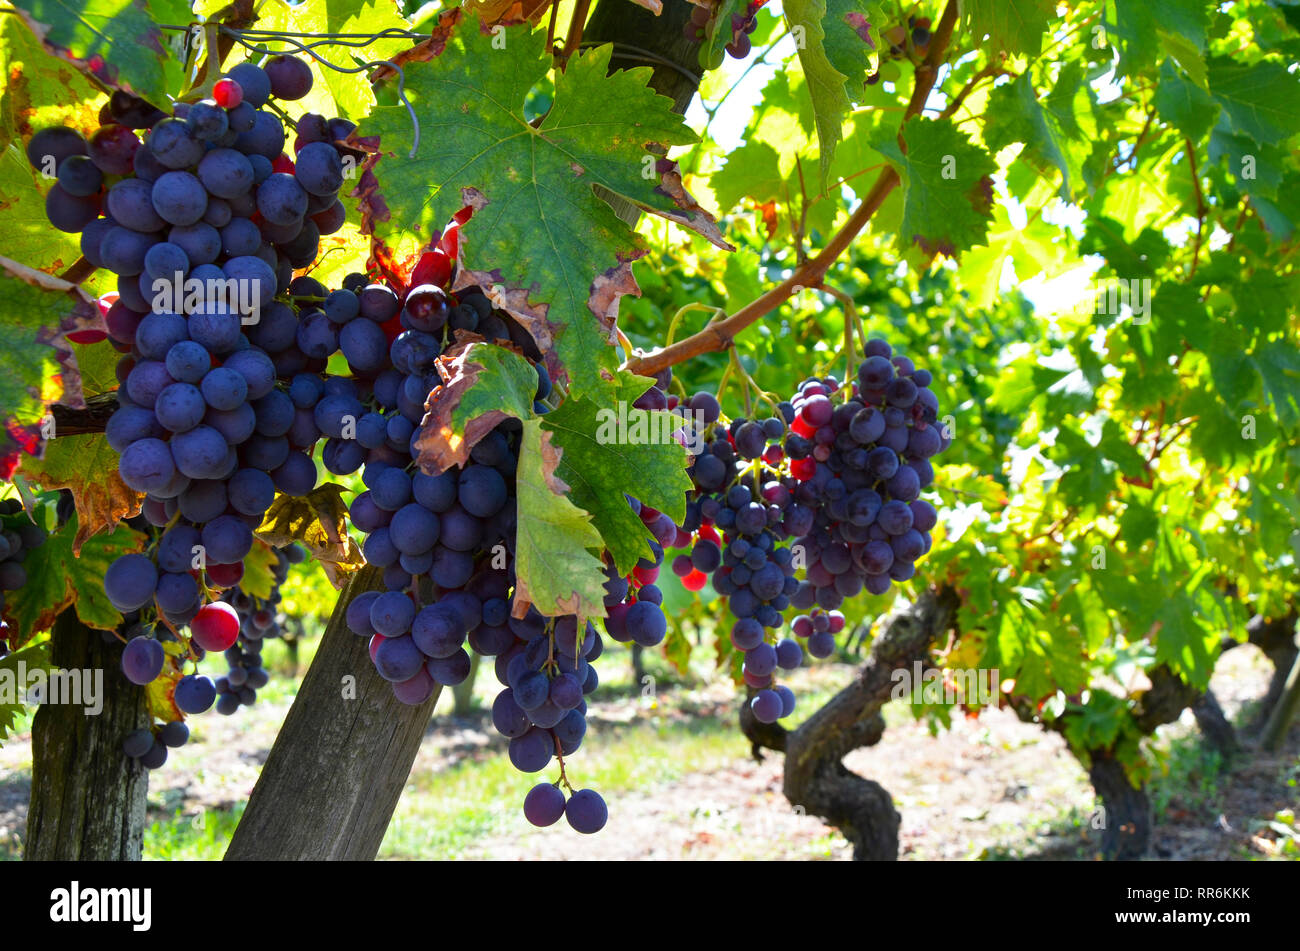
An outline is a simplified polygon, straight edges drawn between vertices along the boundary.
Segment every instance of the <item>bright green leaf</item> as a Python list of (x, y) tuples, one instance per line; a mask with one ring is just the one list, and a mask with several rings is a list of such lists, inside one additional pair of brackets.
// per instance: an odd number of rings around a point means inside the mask
[(603, 564), (593, 552), (600, 552), (603, 543), (590, 515), (573, 504), (566, 495), (566, 487), (556, 475), (559, 454), (550, 434), (542, 430), (540, 418), (524, 422), (516, 479), (518, 513), (516, 533), (515, 567), (517, 579), (514, 600), (516, 608), (531, 603), (545, 616), (577, 615), (580, 621), (606, 615), (603, 603), (605, 576)]

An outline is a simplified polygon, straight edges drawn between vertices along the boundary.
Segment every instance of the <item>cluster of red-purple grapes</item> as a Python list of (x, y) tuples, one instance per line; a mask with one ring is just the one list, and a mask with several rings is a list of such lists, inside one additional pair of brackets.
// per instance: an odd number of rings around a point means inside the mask
[(235, 609), (240, 621), (240, 637), (223, 655), (228, 667), (227, 674), (217, 679), (214, 684), (217, 712), (224, 715), (234, 714), (242, 706), (252, 705), (256, 699), (256, 692), (269, 682), (269, 675), (263, 665), (261, 653), (265, 640), (282, 637), (285, 618), (280, 612), (281, 587), (287, 578), (291, 565), (303, 561), (307, 553), (301, 546), (294, 544), (274, 551), (276, 560), (270, 567), (273, 583), (270, 595), (264, 599), (246, 592), (238, 585), (222, 592), (221, 600)]
[[(241, 705), (250, 705), (256, 700), (256, 690), (269, 683), (269, 675), (261, 664), (261, 641), (281, 635), (277, 605), (281, 599), (280, 588), (288, 576), (289, 566), (305, 559), (306, 551), (297, 544), (274, 550), (275, 560), (270, 567), (273, 585), (271, 594), (265, 600), (246, 593), (237, 585), (220, 592), (220, 602), (235, 611), (239, 622), (238, 640), (223, 653), (229, 669), (227, 675), (215, 680), (196, 671), (180, 677), (173, 691), (173, 702), (183, 715), (198, 715), (214, 707), (223, 715), (234, 714)], [(180, 639), (163, 625), (149, 625), (136, 612), (130, 616), (121, 661), (122, 672), (130, 682), (144, 686), (156, 680), (163, 672), (167, 656), (162, 643)], [(165, 765), (168, 749), (180, 747), (189, 739), (189, 728), (182, 719), (134, 730), (123, 740), (123, 751), (151, 770)], [(196, 663), (206, 655), (202, 647), (192, 643), (190, 656)]]
[(303, 369), (324, 369), (324, 357), (306, 353), (300, 304), (325, 292), (316, 281), (291, 275), (316, 259), (321, 236), (341, 228), (345, 214), (337, 195), (356, 153), (343, 143), (353, 124), (307, 115), (299, 125), (295, 161), (283, 153), (287, 130), (268, 100), (300, 100), (312, 87), (311, 69), (299, 59), (277, 55), (261, 66), (242, 62), (216, 83), (210, 99), (176, 104), (171, 116), (120, 92), (109, 101), (102, 126), (87, 142), (75, 130), (60, 128), (38, 131), (26, 146), (34, 167), (58, 176), (45, 201), (53, 225), (80, 234), (85, 261), (117, 275), (117, 296), (104, 316), (108, 337), (123, 356), (117, 366), (119, 407), (107, 424), (107, 441), (120, 453), (119, 473), (128, 487), (145, 494), (144, 515), (166, 529), (151, 553), (122, 556), (106, 572), (105, 591), (118, 610), (134, 611), (153, 603), (171, 628), (186, 624), (204, 650), (225, 650), (238, 634), (238, 619), (219, 604), (209, 604), (206, 583), (219, 590), (238, 583), (257, 528), (278, 491), (299, 496), (315, 487), (316, 469), (309, 452), (320, 435), (304, 426), (288, 393), (276, 383)]
[[(536, 825), (550, 825), (564, 815), (578, 832), (596, 832), (608, 817), (604, 801), (590, 789), (564, 796), (563, 757), (578, 750), (586, 731), (586, 697), (599, 682), (593, 663), (603, 650), (601, 637), (589, 621), (580, 634), (575, 616), (545, 617), (532, 608), (514, 617), (515, 478), (522, 427), (518, 420), (506, 419), (471, 448), (467, 462), (436, 473), (417, 466), (418, 425), (445, 385), (436, 361), (454, 342), (475, 339), (520, 349), (533, 363), (537, 377), (533, 410), (545, 414), (553, 386), (534, 341), (508, 313), (496, 310), (482, 292), (472, 288), (452, 295), (437, 284), (421, 284), (404, 291), (395, 309), (401, 329), (377, 360), (361, 364), (344, 348), (355, 371), (377, 373), (367, 391), (327, 396), (315, 405), (316, 423), (329, 438), (324, 451), (326, 466), (340, 475), (361, 469), (364, 490), (350, 504), (351, 523), (367, 535), (362, 549), (368, 564), (382, 568), (384, 590), (362, 593), (349, 604), (345, 619), (356, 635), (368, 637), (373, 665), (403, 703), (421, 704), (439, 687), (463, 683), (471, 668), (470, 651), (495, 659), (495, 672), (503, 688), (493, 703), (493, 724), (509, 741), (509, 758), (521, 772), (541, 772), (556, 758), (561, 764), (561, 783), (540, 783), (525, 799), (525, 816)], [(640, 587), (640, 598), (612, 568), (608, 570), (608, 633), (627, 640), (618, 610), (632, 597), (630, 624), (641, 640), (662, 639), (666, 628), (657, 592)]]
[(930, 387), (931, 374), (903, 356), (894, 356), (886, 341), (875, 339), (865, 344), (865, 358), (842, 403), (832, 399), (841, 388), (835, 379), (804, 381), (793, 403), (798, 415), (784, 447), (799, 482), (794, 497), (816, 509), (815, 526), (798, 540), (806, 568), (806, 581), (794, 598), (795, 607), (833, 609), (864, 589), (872, 595), (884, 594), (893, 582), (912, 578), (915, 561), (929, 551), (938, 512), (918, 495), (935, 480), (930, 458), (949, 446), (951, 438), (938, 422), (938, 401)]
[[(753, 2), (747, 5), (745, 14), (732, 14), (730, 21), (730, 38), (724, 47), (727, 54), (738, 59), (744, 59), (752, 50), (750, 36), (757, 27), (757, 10), (762, 7), (762, 2)], [(691, 11), (690, 17), (682, 29), (686, 38), (693, 41), (701, 41), (712, 33), (715, 14), (715, 10), (705, 6), (695, 5)]]
[[(311, 492), (318, 478), (311, 451), (322, 435), (312, 408), (325, 394), (357, 392), (354, 380), (322, 380), (328, 357), (341, 348), (357, 369), (387, 352), (388, 338), (380, 323), (397, 313), (397, 295), (357, 274), (333, 294), (313, 278), (292, 276), (317, 258), (321, 237), (339, 230), (346, 215), (337, 194), (361, 154), (346, 144), (354, 124), (307, 113), (296, 124), (295, 159), (285, 154), (286, 127), (269, 100), (298, 101), (312, 89), (312, 70), (301, 60), (277, 55), (260, 66), (242, 62), (214, 84), (209, 99), (175, 104), (170, 115), (124, 93), (115, 93), (101, 113), (101, 127), (87, 140), (70, 128), (37, 131), (26, 146), (33, 168), (57, 179), (46, 197), (46, 211), (55, 228), (79, 234), (84, 260), (117, 276), (117, 293), (103, 302), (108, 340), (123, 356), (117, 365), (119, 407), (106, 425), (107, 442), (120, 454), (118, 472), (128, 487), (144, 494), (143, 516), (158, 529), (144, 553), (122, 556), (105, 573), (105, 592), (115, 607), (146, 622), (123, 650), (123, 669), (136, 684), (156, 680), (165, 659), (162, 643), (189, 625), (190, 654), (232, 649), (241, 635), (255, 632), (231, 602), (257, 529), (278, 492), (299, 496)], [(206, 711), (216, 698), (211, 682), (187, 676), (176, 688), (176, 703), (185, 713)], [(257, 678), (247, 638), (231, 692), (221, 693), (226, 713)], [(165, 758), (156, 744), (140, 755), (143, 763)]]
[(776, 405), (778, 413), (762, 420), (736, 419), (724, 425), (716, 397), (702, 391), (680, 404), (657, 387), (644, 397), (645, 408), (678, 410), (704, 428), (694, 436), (702, 441), (689, 469), (695, 487), (673, 547), (691, 550), (672, 559), (672, 568), (689, 590), (700, 590), (708, 576), (736, 618), (730, 630), (731, 643), (743, 654), (742, 678), (755, 693), (750, 702), (755, 718), (769, 724), (794, 712), (794, 693), (774, 681), (779, 670), (792, 670), (802, 663), (804, 649), (796, 639), (776, 637), (788, 607), (811, 612), (796, 617), (791, 628), (814, 658), (830, 657), (846, 621), (838, 608), (857, 593), (885, 594), (892, 582), (912, 578), (915, 561), (929, 550), (937, 512), (918, 496), (935, 478), (929, 459), (951, 442), (938, 423), (938, 403), (929, 387), (931, 376), (877, 338), (868, 342), (856, 378), (843, 386), (833, 377), (805, 380), (792, 400)]

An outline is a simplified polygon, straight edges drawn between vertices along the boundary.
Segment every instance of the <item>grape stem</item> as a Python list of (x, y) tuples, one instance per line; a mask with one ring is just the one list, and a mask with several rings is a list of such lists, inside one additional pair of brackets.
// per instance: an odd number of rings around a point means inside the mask
[(846, 401), (852, 393), (851, 382), (855, 373), (854, 368), (856, 361), (854, 338), (854, 330), (856, 325), (865, 345), (865, 338), (862, 334), (855, 305), (851, 296), (838, 288), (823, 284), (821, 289), (841, 303), (844, 312), (846, 369), (844, 396)]
[[(789, 278), (767, 291), (726, 319), (710, 324), (694, 335), (654, 353), (633, 359), (626, 364), (626, 369), (642, 375), (652, 375), (700, 354), (732, 348), (737, 334), (788, 300), (800, 289), (821, 286), (825, 274), (867, 224), (900, 180), (897, 172), (890, 166), (882, 171), (853, 214), (820, 253), (796, 269)], [(916, 82), (905, 114), (904, 123), (920, 113), (937, 79), (939, 67), (945, 59), (957, 20), (957, 1), (949, 0), (935, 31), (927, 56), (916, 69)]]
[[(730, 361), (728, 369), (728, 374), (733, 370), (740, 378), (744, 387), (744, 394), (745, 414), (747, 418), (753, 418), (753, 410), (750, 394), (751, 389), (758, 398), (772, 409), (773, 415), (784, 420), (776, 400), (773, 395), (762, 388), (745, 369), (740, 360), (739, 355), (733, 348), (730, 352)], [(718, 398), (721, 402), (721, 384), (720, 382)]]

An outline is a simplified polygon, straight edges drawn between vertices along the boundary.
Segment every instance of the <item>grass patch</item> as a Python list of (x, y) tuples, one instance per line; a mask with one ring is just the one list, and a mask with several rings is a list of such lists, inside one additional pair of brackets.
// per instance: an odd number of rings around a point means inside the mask
[(143, 858), (147, 860), (221, 860), (243, 813), (245, 804), (241, 802), (228, 809), (206, 809), (188, 814), (179, 810), (166, 817), (157, 819), (146, 828), (144, 837)]

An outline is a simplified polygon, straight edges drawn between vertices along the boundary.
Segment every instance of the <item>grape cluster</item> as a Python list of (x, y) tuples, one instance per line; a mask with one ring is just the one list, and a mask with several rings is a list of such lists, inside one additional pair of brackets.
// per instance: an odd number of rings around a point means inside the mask
[[(910, 15), (905, 26), (901, 24), (897, 24), (882, 31), (881, 36), (887, 46), (886, 54), (889, 59), (909, 59), (914, 62), (919, 62), (926, 57), (933, 37), (932, 22), (929, 17)], [(865, 80), (869, 86), (880, 82), (882, 72), (878, 69)]]
[(708, 575), (736, 618), (730, 630), (731, 643), (744, 657), (742, 672), (745, 683), (756, 692), (750, 702), (756, 718), (771, 723), (794, 712), (794, 692), (774, 681), (777, 669), (792, 670), (801, 665), (804, 652), (796, 640), (768, 635), (783, 625), (783, 616), (799, 583), (795, 577), (798, 567), (787, 541), (812, 526), (812, 511), (794, 502), (789, 476), (782, 474), (780, 440), (787, 430), (787, 419), (777, 415), (758, 421), (740, 417), (724, 425), (716, 398), (707, 393), (696, 393), (683, 406), (707, 427), (689, 470), (694, 486), (682, 532), (674, 547), (691, 549), (673, 559), (672, 570), (690, 590), (699, 590)]
[[(792, 400), (776, 404), (774, 416), (723, 422), (717, 398), (703, 391), (682, 402), (666, 394), (667, 376), (642, 398), (644, 408), (673, 410), (705, 428), (689, 470), (694, 485), (683, 526), (646, 523), (665, 545), (690, 551), (673, 557), (671, 567), (687, 589), (698, 592), (709, 578), (736, 618), (730, 632), (731, 644), (743, 654), (742, 679), (753, 692), (750, 708), (760, 722), (774, 722), (794, 711), (794, 694), (774, 681), (779, 669), (791, 670), (802, 664), (804, 651), (816, 658), (830, 657), (846, 620), (837, 607), (863, 590), (882, 595), (892, 583), (912, 577), (915, 561), (929, 550), (937, 512), (918, 496), (935, 478), (929, 459), (950, 443), (937, 421), (939, 404), (928, 387), (932, 377), (878, 339), (869, 341), (856, 379), (843, 388), (834, 377), (805, 380)], [(809, 612), (795, 617), (792, 638), (777, 639), (785, 611), (791, 607)]]
[[(5, 592), (19, 589), (27, 583), (28, 577), (24, 562), (27, 552), (42, 545), (49, 535), (45, 530), (24, 516), (21, 502), (16, 499), (0, 500), (0, 610), (5, 606)], [(0, 627), (0, 641), (8, 630)]]
[[(133, 611), (154, 603), (168, 627), (188, 624), (200, 647), (226, 650), (238, 634), (238, 618), (219, 605), (206, 605), (208, 586), (222, 590), (238, 583), (253, 536), (278, 491), (301, 496), (315, 486), (316, 472), (310, 453), (320, 434), (304, 423), (287, 391), (276, 383), (302, 371), (322, 371), (329, 353), (301, 347), (310, 335), (298, 311), (327, 296), (318, 281), (292, 275), (316, 259), (321, 235), (338, 230), (345, 216), (337, 195), (356, 153), (342, 142), (355, 126), (309, 114), (298, 123), (294, 161), (285, 154), (286, 129), (268, 100), (295, 101), (311, 91), (312, 71), (300, 60), (277, 55), (261, 66), (242, 62), (214, 85), (211, 99), (176, 105), (170, 116), (124, 93), (115, 93), (101, 113), (102, 125), (87, 142), (74, 129), (56, 128), (36, 132), (26, 147), (31, 163), (59, 178), (47, 196), (46, 211), (55, 228), (80, 234), (85, 261), (117, 274), (117, 294), (105, 316), (109, 340), (124, 355), (117, 366), (119, 407), (106, 426), (107, 442), (120, 453), (119, 474), (128, 487), (145, 494), (144, 513), (151, 524), (168, 527), (149, 553), (122, 556), (106, 572), (105, 591), (118, 610)], [(128, 644), (133, 680), (152, 671), (158, 651)]]
[(307, 554), (302, 547), (295, 544), (275, 551), (276, 561), (271, 567), (273, 586), (269, 598), (262, 599), (248, 593), (236, 586), (222, 592), (221, 599), (235, 610), (240, 622), (240, 632), (237, 642), (223, 652), (228, 666), (227, 675), (217, 679), (214, 685), (217, 712), (224, 715), (234, 714), (241, 706), (253, 705), (257, 692), (269, 682), (269, 676), (262, 663), (261, 652), (264, 640), (281, 636), (284, 617), (278, 611), (281, 595), (280, 588), (286, 579), (291, 565), (302, 561)]
[[(763, 0), (749, 3), (744, 14), (732, 14), (730, 21), (730, 38), (724, 47), (727, 54), (741, 60), (750, 54), (752, 48), (750, 36), (757, 27), (757, 11), (763, 6)], [(692, 8), (690, 17), (683, 28), (683, 34), (689, 40), (699, 42), (710, 34), (716, 13), (708, 7), (697, 5)]]
[(935, 478), (929, 459), (948, 446), (951, 440), (938, 422), (938, 401), (929, 387), (931, 374), (900, 355), (894, 358), (887, 342), (873, 338), (864, 347), (865, 356), (841, 403), (831, 398), (841, 389), (834, 378), (804, 380), (792, 404), (795, 414), (784, 448), (796, 479), (795, 500), (814, 509), (816, 522), (796, 542), (805, 562), (806, 578), (791, 600), (796, 607), (834, 609), (864, 589), (872, 595), (884, 594), (893, 582), (913, 577), (915, 561), (931, 549), (930, 531), (938, 521), (936, 509), (918, 496)]
[(151, 770), (159, 768), (165, 764), (169, 749), (181, 747), (188, 741), (190, 734), (189, 728), (183, 720), (175, 720), (163, 724), (156, 729), (150, 727), (138, 729), (129, 733), (123, 741), (122, 747), (125, 754), (137, 760), (144, 767)]
[[(364, 592), (351, 602), (345, 616), (350, 630), (369, 639), (370, 660), (401, 702), (423, 704), (438, 687), (463, 683), (471, 670), (470, 652), (495, 659), (495, 672), (503, 688), (493, 704), (494, 725), (509, 742), (510, 761), (523, 772), (539, 772), (558, 757), (563, 785), (567, 785), (562, 758), (578, 750), (586, 731), (586, 697), (600, 682), (592, 663), (604, 648), (594, 625), (585, 622), (580, 638), (576, 616), (545, 617), (532, 608), (517, 611), (514, 599), (515, 479), (522, 428), (518, 420), (507, 418), (473, 446), (465, 464), (431, 473), (416, 467), (418, 426), (444, 383), (437, 361), (446, 348), (470, 335), (523, 352), (538, 374), (533, 410), (547, 413), (553, 387), (541, 354), (527, 330), (474, 287), (449, 294), (450, 261), (416, 269), (414, 286), (396, 291), (345, 279), (343, 289), (326, 297), (320, 309), (329, 327), (338, 327), (338, 345), (362, 384), (295, 375), (289, 393), (301, 412), (310, 406), (315, 426), (325, 436), (324, 465), (337, 475), (361, 470), (364, 489), (350, 504), (351, 523), (367, 536), (362, 548), (367, 563), (383, 568), (383, 591)], [(657, 644), (666, 631), (658, 589), (622, 578), (609, 568), (607, 633), (623, 632), (614, 615), (627, 602), (638, 637)], [(579, 791), (566, 800), (560, 785), (547, 784), (575, 830), (592, 833), (605, 824), (604, 804), (592, 790)], [(396, 333), (349, 337), (349, 328), (378, 320), (396, 321)], [(550, 815), (534, 794), (525, 813), (534, 822)]]
[[(271, 569), (274, 585), (271, 596), (264, 600), (252, 597), (235, 586), (222, 592), (222, 601), (236, 611), (240, 624), (239, 642), (226, 650), (224, 656), (230, 668), (229, 674), (215, 681), (197, 672), (180, 677), (173, 692), (173, 701), (181, 713), (191, 715), (204, 713), (216, 703), (217, 712), (228, 715), (254, 702), (257, 690), (269, 681), (268, 673), (261, 665), (260, 651), (263, 638), (279, 636), (279, 619), (274, 610), (280, 599), (279, 587), (287, 577), (290, 564), (302, 561), (306, 553), (299, 545), (275, 550), (276, 559)], [(167, 658), (162, 643), (179, 639), (162, 625), (147, 631), (136, 616), (128, 626), (129, 638), (123, 652), (121, 664), (124, 675), (135, 684), (146, 685), (162, 673)], [(182, 719), (134, 731), (123, 740), (123, 751), (150, 770), (165, 765), (168, 749), (183, 746), (189, 736), (189, 729)], [(205, 651), (194, 645), (194, 660), (201, 659)]]

